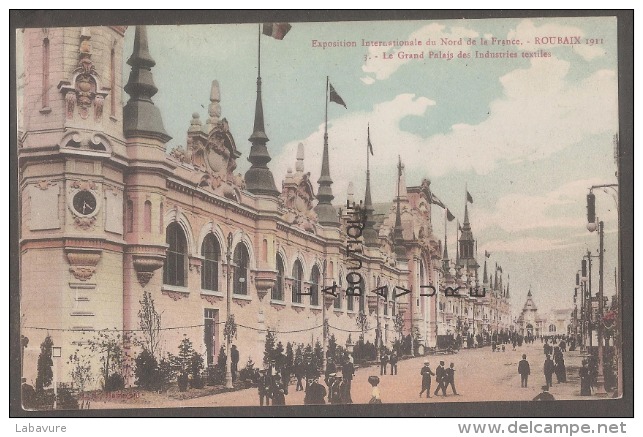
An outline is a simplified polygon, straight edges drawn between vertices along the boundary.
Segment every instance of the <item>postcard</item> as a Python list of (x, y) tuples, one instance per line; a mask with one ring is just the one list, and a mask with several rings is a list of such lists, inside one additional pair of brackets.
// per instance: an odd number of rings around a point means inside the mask
[(413, 19), (315, 20), (244, 19), (201, 24), (133, 22), (118, 15), (103, 25), (22, 26), (16, 29), (17, 246), (19, 327), (19, 404), (24, 412), (63, 411), (73, 416), (94, 411), (250, 407), (258, 414), (288, 415), (289, 407), (309, 407), (313, 416), (339, 405), (347, 416), (364, 406), (395, 405), (418, 417), (463, 403), (564, 401), (619, 403), (631, 380), (624, 376), (624, 301), (632, 302), (621, 259), (620, 187), (634, 178), (623, 174), (622, 116), (619, 112), (619, 17), (615, 15), (471, 18), (419, 15)]

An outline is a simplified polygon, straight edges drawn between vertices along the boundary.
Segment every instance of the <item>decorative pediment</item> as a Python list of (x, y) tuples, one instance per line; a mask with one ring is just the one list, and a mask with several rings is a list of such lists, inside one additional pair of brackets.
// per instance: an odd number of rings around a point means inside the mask
[(317, 220), (317, 215), (314, 210), (314, 206), (315, 196), (310, 178), (310, 173), (297, 173), (293, 175), (290, 171), (282, 185), (282, 191), (279, 200), (285, 211), (282, 217), (287, 222), (301, 228), (306, 231), (314, 233)]
[(58, 86), (65, 99), (66, 115), (66, 119), (74, 119), (76, 111), (82, 119), (88, 119), (93, 109), (93, 113), (95, 121), (101, 121), (103, 112), (104, 99), (107, 95), (109, 90), (100, 86), (99, 76), (93, 63), (92, 58), (91, 35), (89, 29), (84, 27), (81, 31), (79, 47), (78, 66), (72, 73), (71, 81), (61, 81)]
[(241, 156), (237, 149), (226, 118), (207, 126), (211, 131), (207, 134), (201, 130), (201, 124), (195, 112), (188, 135), (187, 147), (179, 146), (172, 149), (169, 154), (176, 160), (187, 165), (200, 174), (196, 179), (197, 186), (213, 192), (219, 195), (236, 200), (240, 199), (239, 190), (245, 189), (245, 181), (240, 173), (234, 174), (234, 170), (238, 167), (235, 160)]

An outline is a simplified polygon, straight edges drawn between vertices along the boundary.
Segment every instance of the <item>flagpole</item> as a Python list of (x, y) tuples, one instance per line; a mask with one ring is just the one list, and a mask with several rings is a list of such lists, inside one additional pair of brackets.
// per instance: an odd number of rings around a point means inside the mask
[(329, 77), (327, 76), (326, 86), (325, 97), (325, 127), (324, 138), (324, 142), (327, 143), (328, 137), (327, 131), (328, 111), (328, 102), (329, 98), (328, 97), (329, 81)]
[(258, 76), (260, 79), (261, 75), (260, 71), (261, 65), (260, 63), (261, 59), (261, 43), (260, 45), (261, 37), (261, 25), (262, 24), (258, 23)]
[(370, 122), (367, 126), (367, 145), (366, 149), (367, 161), (367, 180), (370, 176), (370, 163), (369, 154), (370, 134)]

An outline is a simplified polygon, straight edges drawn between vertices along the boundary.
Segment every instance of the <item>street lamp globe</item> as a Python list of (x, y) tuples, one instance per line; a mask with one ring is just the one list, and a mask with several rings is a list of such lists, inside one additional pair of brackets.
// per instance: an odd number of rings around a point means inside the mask
[(596, 232), (597, 226), (595, 222), (591, 222), (587, 224), (587, 228), (589, 232), (594, 232), (595, 230)]

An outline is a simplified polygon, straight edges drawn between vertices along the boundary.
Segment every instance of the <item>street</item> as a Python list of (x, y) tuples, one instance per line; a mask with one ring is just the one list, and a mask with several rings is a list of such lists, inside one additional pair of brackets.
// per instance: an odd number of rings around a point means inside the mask
[[(379, 385), (383, 403), (430, 403), (453, 402), (498, 401), (523, 401), (530, 400), (539, 393), (545, 381), (542, 369), (544, 358), (542, 344), (537, 340), (534, 344), (524, 344), (513, 352), (510, 345), (505, 345), (507, 351), (493, 353), (489, 347), (479, 349), (463, 350), (455, 354), (412, 358), (398, 362), (398, 375), (381, 375)], [(142, 398), (148, 398), (145, 404), (136, 405), (113, 402), (94, 402), (92, 408), (164, 408), (187, 407), (232, 406), (259, 406), (257, 388), (241, 390), (179, 401), (160, 397), (143, 394)], [(436, 385), (434, 376), (432, 383), (431, 398), (418, 397), (421, 386), (420, 370), (425, 360), (430, 362), (431, 368), (434, 372), (441, 359), (447, 368), (452, 361), (455, 365), (455, 384), (459, 395), (455, 397), (448, 388), (446, 397), (433, 395)], [(550, 392), (557, 400), (592, 400), (593, 396), (581, 397), (578, 373), (582, 358), (577, 351), (564, 353), (567, 370), (567, 383), (556, 383), (556, 377)], [(370, 400), (372, 386), (366, 381), (369, 375), (379, 375), (379, 365), (357, 370), (352, 386), (352, 398), (354, 403), (365, 404)], [(531, 370), (527, 388), (521, 388), (517, 367), (523, 353), (527, 355)], [(296, 392), (294, 384), (289, 387), (289, 393), (286, 397), (286, 405), (303, 405), (304, 391)]]

